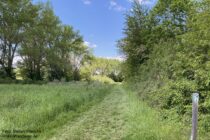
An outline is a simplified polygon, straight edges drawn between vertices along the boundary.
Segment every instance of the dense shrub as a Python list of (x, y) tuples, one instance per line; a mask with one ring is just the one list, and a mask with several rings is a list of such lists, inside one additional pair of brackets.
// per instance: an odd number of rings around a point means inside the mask
[(124, 79), (122, 72), (116, 74), (115, 72), (110, 72), (112, 73), (108, 74), (108, 77), (115, 81), (116, 82), (122, 82)]
[[(191, 106), (192, 102), (191, 96), (193, 92), (200, 92), (199, 109), (199, 131), (209, 131), (210, 121), (208, 123), (210, 110), (209, 106), (210, 92), (210, 47), (209, 20), (205, 20), (210, 18), (209, 11), (210, 2), (207, 0), (198, 1), (184, 0), (158, 0), (154, 7), (147, 11), (139, 2), (135, 1), (133, 5), (133, 10), (126, 14), (126, 23), (124, 31), (125, 37), (119, 41), (118, 46), (127, 58), (124, 64), (123, 69), (125, 75), (125, 79), (133, 89), (139, 91), (139, 95), (151, 105), (157, 107), (162, 111), (164, 111), (164, 118), (169, 118), (173, 119), (173, 116), (179, 116), (178, 119), (190, 124), (192, 108)], [(170, 114), (177, 114), (175, 115), (168, 115)]]
[(97, 75), (99, 76), (92, 76), (91, 79), (92, 81), (96, 81), (108, 84), (113, 84), (114, 82), (112, 79), (106, 76), (101, 76)]

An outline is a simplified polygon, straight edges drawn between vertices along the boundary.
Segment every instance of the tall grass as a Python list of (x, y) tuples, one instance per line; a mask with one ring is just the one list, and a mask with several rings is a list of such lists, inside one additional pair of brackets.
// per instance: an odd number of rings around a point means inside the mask
[[(158, 89), (161, 84), (163, 84), (162, 82), (156, 81), (149, 80), (145, 81), (126, 84), (126, 88), (132, 91), (137, 93), (139, 95), (135, 95), (140, 99), (140, 103), (141, 105), (143, 100), (144, 104), (148, 105), (153, 109), (148, 109), (152, 112), (151, 114), (147, 111), (146, 115), (149, 114), (153, 116), (153, 118), (159, 119), (162, 124), (165, 122), (166, 126), (162, 126), (162, 128), (160, 127), (161, 125), (154, 122), (152, 123), (155, 125), (148, 125), (154, 127), (155, 130), (155, 126), (159, 126), (157, 127), (157, 131), (154, 132), (158, 132), (161, 139), (162, 140), (167, 139), (166, 135), (170, 136), (170, 139), (182, 139), (189, 139), (191, 131), (191, 111), (192, 109), (190, 104), (188, 107), (189, 112), (184, 115), (178, 115), (178, 113), (177, 109), (183, 109), (180, 107), (178, 107), (170, 109), (163, 109), (162, 105), (166, 102), (167, 93), (168, 94), (170, 94), (170, 92), (166, 93), (167, 89), (158, 90), (160, 89)], [(198, 119), (198, 136), (199, 140), (209, 140), (210, 134), (203, 130), (203, 125), (208, 125), (208, 123), (206, 123), (206, 120), (201, 120), (203, 119), (201, 114), (199, 114)], [(173, 130), (173, 133), (170, 133), (170, 130)], [(173, 138), (173, 134), (178, 134), (176, 135)], [(146, 105), (142, 105), (143, 109)], [(134, 121), (137, 117), (133, 117)], [(138, 110), (137, 108), (137, 113), (141, 108)], [(159, 93), (162, 92), (162, 94)], [(132, 105), (135, 106), (135, 104)], [(139, 115), (141, 114), (140, 112)], [(139, 125), (138, 128), (140, 127)]]
[(137, 98), (137, 95), (128, 91), (126, 92), (129, 92), (129, 110), (127, 113), (129, 128), (129, 134), (123, 139), (128, 140), (184, 140), (189, 139), (190, 133), (190, 131), (186, 130), (186, 128), (180, 123), (169, 120), (165, 120), (161, 118), (161, 114), (155, 110), (151, 108), (146, 104)]
[(72, 83), (65, 84), (53, 83), (54, 84), (40, 85), (0, 85), (0, 130), (39, 130), (42, 132), (41, 135), (44, 135), (49, 132), (55, 128), (60, 126), (79, 115), (79, 113), (88, 109), (92, 105), (102, 100), (104, 96), (109, 93), (111, 89), (109, 85), (107, 85), (96, 83), (92, 85), (89, 85), (89, 88), (86, 87), (87, 85), (83, 83), (76, 84)]

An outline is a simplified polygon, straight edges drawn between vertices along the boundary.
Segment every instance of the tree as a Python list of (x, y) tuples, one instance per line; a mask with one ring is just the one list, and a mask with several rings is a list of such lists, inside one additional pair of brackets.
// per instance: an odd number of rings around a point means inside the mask
[(0, 63), (1, 67), (7, 76), (11, 78), (14, 78), (13, 69), (13, 61), (18, 49), (26, 34), (24, 33), (32, 26), (30, 26), (34, 21), (34, 20), (38, 13), (37, 7), (33, 5), (32, 4), (30, 0), (1, 0), (0, 3)]
[(82, 63), (87, 57), (91, 53), (87, 50), (89, 49), (84, 45), (82, 37), (80, 36), (78, 32), (75, 32), (71, 26), (61, 26), (58, 34), (55, 41), (55, 45), (51, 48), (48, 50), (48, 54), (47, 59), (49, 67), (49, 76), (50, 80), (57, 79), (59, 80), (64, 77), (68, 82), (70, 79), (79, 80), (79, 70)]
[(127, 77), (129, 77), (136, 74), (138, 71), (140, 65), (144, 63), (148, 60), (148, 56), (151, 49), (147, 44), (147, 39), (150, 33), (150, 29), (151, 29), (148, 25), (149, 21), (147, 17), (148, 13), (147, 10), (142, 7), (139, 2), (135, 1), (133, 4), (133, 8), (132, 9), (126, 16), (126, 26), (124, 30), (125, 38), (124, 38), (119, 41), (118, 42), (118, 46), (122, 52), (123, 52), (126, 57), (127, 58), (125, 64), (126, 62), (127, 67), (125, 68), (130, 70), (127, 71)]
[(20, 66), (22, 70), (23, 76), (24, 74), (26, 78), (29, 78), (33, 80), (43, 80), (46, 67), (47, 64), (46, 59), (47, 53), (47, 49), (50, 49), (55, 44), (55, 40), (60, 23), (59, 19), (55, 16), (53, 11), (51, 7), (50, 8), (49, 3), (45, 4), (47, 5), (41, 4), (38, 5), (39, 9), (39, 13), (36, 17), (34, 22), (31, 26), (30, 30), (27, 30), (26, 35), (26, 36), (21, 44), (21, 47), (19, 51), (20, 55), (21, 56), (23, 60), (20, 64)]
[(151, 11), (150, 14), (154, 17), (157, 22), (157, 24), (155, 28), (159, 31), (159, 36), (163, 39), (165, 40), (174, 38), (187, 32), (187, 24), (186, 26), (187, 19), (190, 14), (192, 7), (192, 1), (190, 0), (172, 0), (174, 1), (168, 0), (159, 0), (155, 6)]

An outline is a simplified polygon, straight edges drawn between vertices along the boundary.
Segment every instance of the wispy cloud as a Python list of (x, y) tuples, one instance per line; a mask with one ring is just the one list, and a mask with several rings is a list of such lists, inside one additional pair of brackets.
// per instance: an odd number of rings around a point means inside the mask
[(110, 0), (109, 7), (109, 9), (114, 10), (120, 12), (127, 10), (126, 9), (126, 8), (117, 3), (115, 0)]
[(91, 43), (87, 41), (85, 41), (84, 44), (90, 48), (97, 48), (97, 45), (93, 43)]
[(83, 0), (83, 2), (85, 5), (89, 5), (93, 2), (90, 0)]
[(154, 0), (127, 0), (130, 2), (138, 1), (140, 4), (149, 5), (154, 3)]
[(110, 57), (99, 57), (102, 58), (114, 60), (125, 61), (126, 59), (126, 57), (124, 56), (114, 56)]

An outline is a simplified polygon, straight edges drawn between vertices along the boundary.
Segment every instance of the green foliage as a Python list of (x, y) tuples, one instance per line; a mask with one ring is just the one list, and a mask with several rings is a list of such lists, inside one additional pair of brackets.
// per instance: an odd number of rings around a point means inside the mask
[[(133, 12), (142, 11), (138, 13), (144, 13), (144, 11), (138, 3), (134, 3), (133, 10), (128, 17), (126, 15), (126, 28), (125, 37), (119, 42), (119, 46), (122, 52), (126, 55), (127, 59), (123, 66), (123, 71), (127, 81), (136, 89), (141, 90), (140, 96), (151, 104), (173, 114), (177, 114), (184, 123), (190, 123), (191, 113), (191, 94), (196, 91), (200, 92), (199, 111), (200, 116), (199, 123), (200, 124), (199, 131), (209, 131), (209, 123), (206, 123), (209, 118), (209, 93), (210, 89), (209, 56), (210, 42), (209, 40), (210, 36), (209, 32), (210, 28), (208, 19), (210, 19), (209, 10), (210, 2), (207, 0), (200, 1), (182, 0), (176, 0), (172, 1), (168, 0), (159, 0), (153, 8), (145, 14), (133, 14)], [(136, 51), (143, 48), (142, 46), (149, 49), (148, 53)], [(131, 22), (136, 24), (134, 25), (142, 25), (134, 28), (130, 22), (130, 18), (135, 21)], [(146, 54), (147, 58), (140, 63), (133, 60), (141, 60)], [(138, 44), (136, 46), (132, 44)]]
[(58, 26), (59, 22), (58, 18), (54, 16), (54, 12), (53, 11), (48, 4), (44, 5), (45, 4), (40, 4), (39, 7), (39, 14), (36, 18), (31, 27), (27, 32), (27, 38), (24, 38), (24, 39), (19, 50), (19, 54), (23, 59), (23, 61), (19, 63), (19, 67), (21, 68), (23, 77), (28, 78), (34, 80), (43, 80), (45, 72), (44, 71), (46, 64), (46, 53), (48, 47), (52, 42), (53, 44), (53, 39), (56, 33), (56, 26)]
[(128, 66), (127, 68), (129, 69), (128, 77), (136, 72), (139, 65), (145, 62), (148, 58), (148, 54), (150, 50), (148, 46), (146, 46), (147, 42), (146, 43), (147, 36), (146, 36), (149, 31), (148, 24), (147, 26), (148, 19), (146, 18), (147, 12), (143, 9), (139, 3), (135, 1), (133, 5), (133, 8), (131, 12), (126, 15), (126, 26), (124, 30), (124, 34), (127, 36), (118, 42), (118, 46), (121, 50), (127, 57), (126, 63)]
[(87, 46), (85, 46), (82, 38), (78, 31), (74, 31), (73, 27), (62, 24), (57, 16), (55, 16), (54, 12), (49, 2), (43, 3), (33, 4), (31, 0), (21, 0), (15, 1), (7, 0), (9, 1), (4, 0), (0, 2), (0, 65), (1, 71), (0, 77), (6, 77), (15, 78), (15, 74), (13, 70), (13, 62), (15, 56), (19, 56), (21, 59), (18, 64), (20, 71), (21, 77), (24, 79), (30, 79), (36, 81), (45, 80), (49, 80), (49, 81), (65, 79), (66, 81), (75, 80), (80, 80), (80, 76), (79, 74), (80, 68), (83, 63), (89, 59), (90, 52)]
[(10, 0), (4, 0), (0, 2), (0, 63), (1, 69), (3, 69), (6, 74), (7, 77), (14, 78), (15, 76), (13, 72), (13, 68), (12, 67), (14, 58), (21, 43), (24, 36), (26, 36), (26, 32), (30, 27), (31, 24), (35, 19), (38, 13), (37, 7), (33, 5), (32, 4), (30, 0), (20, 0), (16, 1)]
[(117, 73), (113, 72), (112, 72), (107, 76), (116, 82), (122, 82), (124, 79), (122, 72)]
[[(55, 45), (50, 48), (49, 47), (47, 51), (48, 53), (47, 58), (49, 67), (48, 74), (48, 78), (52, 81), (56, 79), (60, 80), (65, 77), (66, 81), (74, 80), (79, 80), (80, 78), (79, 71), (79, 67), (80, 63), (83, 63), (80, 61), (84, 61), (85, 57), (85, 55), (89, 55), (89, 53), (86, 46), (83, 45), (82, 37), (77, 33), (79, 32), (75, 32), (72, 27), (68, 26), (61, 26), (59, 30), (59, 34), (56, 37), (54, 41)], [(78, 62), (74, 59), (82, 59)]]
[(91, 79), (92, 81), (96, 81), (107, 84), (113, 84), (114, 82), (112, 79), (106, 76), (94, 75), (96, 76), (92, 76)]
[[(109, 79), (110, 78), (116, 82), (122, 82), (124, 80), (124, 76), (123, 76), (121, 68), (121, 62), (118, 60), (111, 59), (99, 58), (92, 58), (88, 63), (84, 63), (86, 64), (81, 68), (81, 75), (82, 79), (88, 79), (92, 76), (104, 77), (108, 77), (105, 79)], [(88, 75), (90, 76), (87, 76)]]

